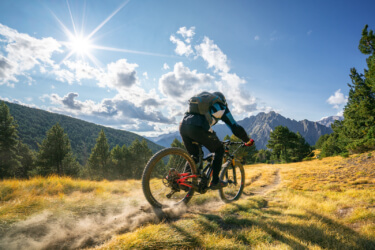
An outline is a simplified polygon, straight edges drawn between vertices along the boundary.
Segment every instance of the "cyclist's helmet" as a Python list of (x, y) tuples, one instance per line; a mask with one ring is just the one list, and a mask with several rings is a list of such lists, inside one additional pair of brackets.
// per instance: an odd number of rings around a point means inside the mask
[(214, 92), (213, 94), (217, 96), (222, 100), (225, 105), (227, 105), (226, 99), (224, 95), (220, 92)]

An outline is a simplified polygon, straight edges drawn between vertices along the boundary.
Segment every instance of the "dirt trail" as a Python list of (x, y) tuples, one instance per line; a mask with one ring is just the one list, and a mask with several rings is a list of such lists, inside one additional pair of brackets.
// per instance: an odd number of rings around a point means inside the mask
[[(225, 203), (219, 200), (211, 201), (200, 205), (180, 206), (172, 208), (160, 210), (153, 209), (143, 200), (143, 196), (139, 193), (139, 205), (133, 205), (124, 206), (124, 210), (119, 213), (99, 214), (90, 215), (74, 216), (66, 214), (54, 214), (48, 211), (44, 211), (23, 221), (14, 224), (9, 228), (5, 234), (0, 236), (0, 249), (73, 249), (98, 246), (115, 235), (129, 232), (149, 223), (157, 223), (163, 221), (177, 220), (197, 214), (213, 213)], [(260, 195), (264, 196), (270, 191), (274, 189), (281, 181), (279, 170), (277, 170), (273, 183), (253, 191), (250, 195)], [(242, 198), (246, 197), (245, 193)]]
[(251, 192), (252, 195), (259, 195), (264, 196), (270, 191), (271, 191), (277, 187), (281, 182), (280, 170), (278, 168), (277, 171), (275, 173), (275, 178), (273, 182), (269, 185), (264, 186)]

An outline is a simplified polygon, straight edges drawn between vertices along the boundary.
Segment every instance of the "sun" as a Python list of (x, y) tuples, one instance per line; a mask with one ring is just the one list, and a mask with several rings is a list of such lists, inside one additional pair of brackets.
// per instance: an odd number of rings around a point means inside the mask
[(92, 47), (92, 45), (89, 39), (81, 36), (75, 36), (70, 39), (69, 46), (73, 54), (79, 55), (83, 57), (84, 56), (88, 56), (90, 55), (90, 51)]
[(93, 37), (100, 29), (116, 15), (130, 0), (126, 0), (114, 11), (103, 21), (94, 29), (87, 35), (83, 35), (84, 31), (83, 22), (82, 20), (82, 29), (77, 31), (77, 26), (74, 20), (70, 6), (69, 1), (70, 0), (66, 0), (67, 5), (72, 26), (73, 29), (69, 29), (51, 10), (51, 13), (55, 18), (60, 25), (68, 40), (69, 41), (60, 41), (68, 50), (67, 55), (61, 60), (60, 64), (66, 61), (74, 55), (76, 56), (76, 60), (84, 60), (88, 59), (97, 66), (100, 67), (101, 63), (94, 55), (92, 52), (94, 50), (103, 50), (121, 52), (139, 54), (155, 56), (167, 56), (161, 54), (132, 50), (115, 48), (103, 46), (99, 46), (94, 43), (95, 39)]

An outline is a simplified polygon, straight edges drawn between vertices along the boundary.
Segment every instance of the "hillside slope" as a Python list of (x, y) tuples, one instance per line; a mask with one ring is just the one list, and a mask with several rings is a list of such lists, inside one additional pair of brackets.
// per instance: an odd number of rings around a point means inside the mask
[[(9, 108), (11, 114), (14, 118), (19, 126), (18, 130), (19, 136), (23, 142), (29, 145), (33, 150), (38, 150), (38, 143), (40, 144), (45, 137), (48, 130), (58, 122), (67, 134), (71, 143), (72, 149), (80, 163), (84, 163), (89, 156), (93, 147), (96, 143), (96, 139), (101, 129), (103, 129), (111, 148), (118, 144), (120, 146), (124, 145), (129, 146), (135, 139), (142, 140), (145, 138), (130, 132), (110, 128), (94, 124), (70, 117), (20, 105), (6, 102)], [(149, 148), (154, 152), (159, 151), (162, 147), (148, 140), (147, 141)]]

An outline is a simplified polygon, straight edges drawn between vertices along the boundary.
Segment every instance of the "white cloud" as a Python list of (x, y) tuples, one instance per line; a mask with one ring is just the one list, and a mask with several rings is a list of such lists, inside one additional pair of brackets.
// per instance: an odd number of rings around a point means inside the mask
[(169, 65), (166, 63), (164, 63), (163, 68), (165, 70), (166, 70), (170, 69)]
[(137, 122), (139, 123), (131, 124), (127, 124), (122, 126), (122, 129), (129, 131), (138, 132), (136, 133), (142, 132), (146, 132), (155, 131), (155, 129), (156, 129), (154, 124), (147, 122)]
[[(105, 125), (109, 125), (117, 127), (122, 126), (126, 124), (137, 125), (139, 130), (139, 125), (146, 122), (151, 123), (155, 123), (168, 124), (175, 123), (175, 117), (167, 118), (158, 108), (161, 104), (161, 103), (151, 90), (150, 94), (140, 95), (143, 98), (148, 98), (142, 101), (137, 98), (140, 103), (136, 104), (133, 100), (127, 99), (127, 97), (121, 94), (118, 94), (114, 97), (110, 99), (104, 99), (98, 103), (91, 100), (87, 100), (83, 102), (76, 99), (79, 95), (73, 92), (69, 93), (63, 97), (61, 97), (57, 94), (48, 95), (44, 95), (41, 99), (49, 98), (51, 102), (57, 106), (51, 109), (52, 111), (74, 116), (101, 124)], [(153, 100), (152, 96), (156, 97)]]
[(75, 99), (75, 98), (79, 96), (78, 93), (68, 93), (65, 97), (61, 97), (57, 94), (51, 94), (50, 96), (46, 95), (43, 96), (42, 99), (49, 98), (52, 103), (63, 106), (65, 111), (69, 111), (73, 113), (78, 114), (77, 111), (80, 111), (84, 113), (90, 113), (94, 103), (95, 102), (89, 101), (82, 102)]
[(142, 74), (146, 80), (150, 78), (148, 78), (148, 73), (146, 72), (145, 72)]
[(175, 64), (173, 71), (165, 74), (159, 79), (159, 90), (166, 96), (172, 100), (176, 100), (181, 102), (185, 102), (189, 98), (198, 91), (210, 87), (212, 82), (214, 78), (208, 74), (199, 73), (195, 70), (191, 71), (189, 68), (184, 66), (182, 62), (179, 62)]
[[(230, 68), (227, 57), (215, 42), (207, 37), (204, 37), (203, 41), (199, 44), (195, 46), (196, 58), (201, 57), (209, 65), (206, 67), (213, 69), (217, 79), (212, 85), (215, 78), (214, 76), (209, 75), (209, 81), (195, 81), (188, 80), (190, 76), (193, 80), (198, 75), (203, 76), (203, 74), (199, 74), (195, 71), (191, 71), (181, 63), (176, 64), (173, 71), (162, 76), (159, 81), (159, 89), (167, 98), (171, 102), (176, 102), (175, 108), (169, 107), (169, 114), (176, 115), (181, 115), (181, 109), (186, 109), (186, 104), (188, 99), (193, 95), (203, 91), (220, 91), (224, 93), (230, 105), (231, 112), (242, 117), (248, 116), (260, 110), (269, 110), (273, 108), (269, 107), (259, 107), (256, 98), (251, 95), (246, 80), (234, 73), (230, 73)], [(179, 33), (184, 34), (185, 30), (180, 28)], [(259, 39), (258, 35), (255, 39)]]
[[(60, 43), (51, 37), (39, 39), (32, 37), (27, 34), (19, 33), (19, 32), (4, 25), (0, 24), (0, 36), (5, 38), (1, 40), (6, 43), (5, 50), (7, 54), (6, 57), (2, 56), (0, 60), (0, 84), (9, 83), (10, 81), (17, 82), (16, 77), (22, 75), (27, 76), (26, 71), (30, 70), (37, 65), (44, 67), (47, 66), (53, 66), (54, 62), (51, 58), (53, 53), (58, 52), (62, 52)], [(3, 71), (6, 70), (6, 75)]]
[(307, 33), (308, 37), (309, 36), (312, 34), (312, 30), (309, 30)]
[[(16, 99), (10, 99), (6, 97), (1, 97), (0, 95), (0, 100), (1, 100), (12, 103), (17, 104), (28, 107), (33, 108), (39, 108), (36, 105), (32, 104), (28, 104)], [(28, 100), (29, 102), (29, 98), (25, 98), (27, 102)]]
[(126, 59), (121, 59), (116, 62), (107, 65), (107, 70), (106, 74), (102, 75), (98, 86), (104, 87), (108, 87), (117, 89), (119, 91), (130, 88), (134, 85), (139, 83), (137, 73), (135, 69), (139, 66), (134, 63), (128, 63)]
[(227, 72), (231, 69), (230, 68), (228, 64), (227, 57), (215, 43), (207, 37), (204, 37), (203, 42), (199, 45), (195, 46), (196, 51), (198, 55), (202, 57), (208, 64), (208, 68), (214, 68), (215, 73), (216, 72), (220, 71), (223, 72)]
[(230, 105), (230, 109), (232, 113), (243, 116), (247, 116), (256, 111), (257, 109), (257, 105), (256, 100), (250, 93), (246, 88), (246, 81), (238, 76), (237, 74), (233, 73), (221, 73), (221, 79), (215, 83), (217, 87), (221, 92), (225, 94), (227, 100)]
[(56, 80), (63, 82), (66, 82), (71, 85), (76, 79), (75, 75), (70, 71), (66, 69), (62, 69), (59, 67), (57, 68), (56, 68), (52, 71), (55, 76), (56, 76)]
[(5, 84), (5, 83), (9, 86), (14, 86), (15, 85), (9, 82), (18, 82), (17, 78), (14, 76), (18, 74), (17, 73), (16, 65), (10, 61), (6, 58), (0, 55), (0, 85)]
[(195, 27), (190, 27), (192, 28), (188, 29), (185, 27), (180, 27), (180, 28), (177, 32), (177, 34), (180, 34), (184, 39), (185, 37), (185, 42), (190, 43), (192, 39), (195, 34)]
[(193, 51), (190, 44), (188, 45), (184, 43), (184, 42), (177, 38), (173, 35), (170, 36), (170, 41), (175, 44), (177, 45), (175, 50), (176, 54), (181, 55), (190, 56), (188, 55), (193, 54)]
[(260, 38), (257, 34), (254, 38), (254, 40), (257, 40), (255, 41), (260, 40)]
[(343, 116), (344, 114), (344, 110), (339, 111), (336, 115), (339, 116)]
[(333, 94), (335, 95), (330, 96), (327, 100), (328, 103), (334, 106), (333, 107), (333, 108), (338, 109), (343, 105), (346, 104), (348, 97), (345, 97), (343, 93), (341, 93), (341, 89), (339, 89)]
[(80, 60), (78, 61), (73, 61), (65, 60), (63, 64), (69, 69), (69, 70), (74, 72), (74, 80), (78, 82), (79, 82), (83, 79), (100, 79), (100, 77), (104, 74), (103, 70), (95, 68), (91, 66), (86, 62)]
[(188, 29), (185, 27), (180, 27), (178, 31), (177, 30), (177, 34), (181, 35), (184, 40), (185, 41), (183, 41), (175, 36), (176, 35), (171, 35), (170, 37), (170, 41), (175, 44), (177, 45), (175, 50), (176, 54), (188, 56), (194, 53), (191, 45), (190, 44), (195, 34), (195, 27), (190, 27), (192, 28)]

